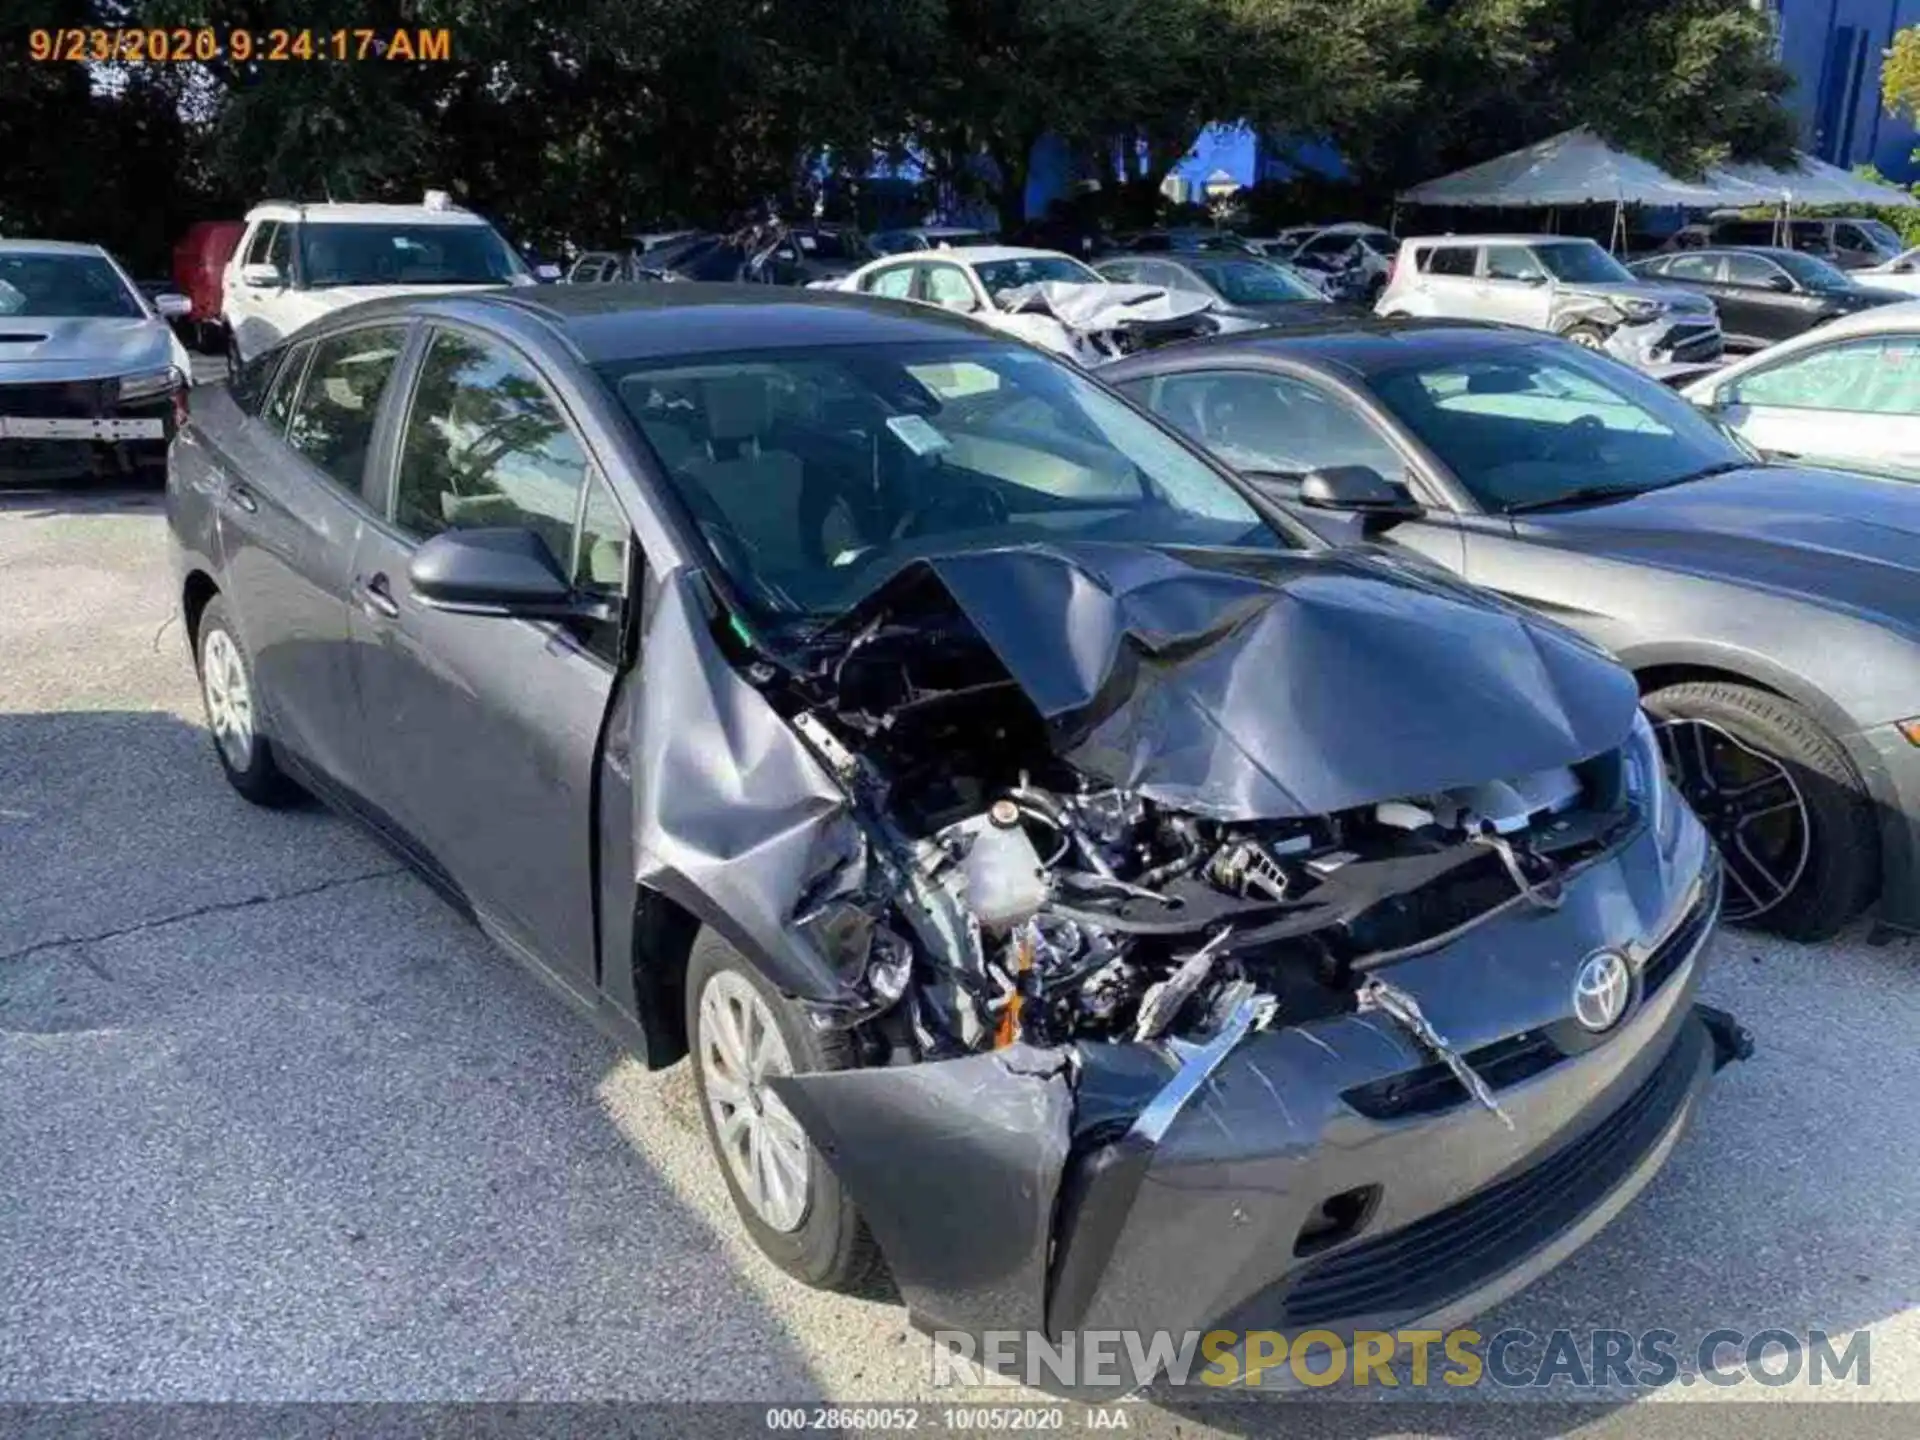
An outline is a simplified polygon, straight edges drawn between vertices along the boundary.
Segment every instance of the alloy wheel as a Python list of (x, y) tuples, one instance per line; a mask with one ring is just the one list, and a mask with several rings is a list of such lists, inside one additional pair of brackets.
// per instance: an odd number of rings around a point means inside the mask
[(788, 1047), (766, 1002), (748, 981), (724, 969), (707, 980), (699, 1004), (698, 1060), (717, 1145), (739, 1189), (760, 1219), (776, 1232), (792, 1233), (805, 1221), (809, 1196), (809, 1149), (803, 1130), (786, 1106), (765, 1085), (770, 1078), (794, 1073)]
[(211, 728), (225, 758), (235, 771), (246, 772), (251, 762), (254, 740), (253, 703), (245, 663), (235, 642), (224, 629), (214, 629), (208, 634), (203, 650), (201, 667), (204, 698)]
[(1812, 856), (1811, 820), (1803, 793), (1785, 766), (1712, 723), (1696, 719), (1676, 719), (1659, 724), (1656, 731), (1670, 778), (1701, 820), (1719, 848), (1728, 884), (1722, 913), (1728, 921), (1743, 922), (1759, 918), (1785, 900), (1799, 882)]
[(1589, 331), (1574, 331), (1567, 337), (1574, 345), (1596, 351), (1603, 349), (1603, 342), (1599, 336)]

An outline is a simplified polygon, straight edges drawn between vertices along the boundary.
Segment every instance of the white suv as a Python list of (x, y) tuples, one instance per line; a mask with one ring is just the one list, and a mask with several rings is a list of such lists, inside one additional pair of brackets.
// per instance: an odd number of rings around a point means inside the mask
[(1724, 342), (1717, 313), (1709, 297), (1681, 288), (1650, 283), (1635, 276), (1592, 240), (1557, 236), (1486, 236), (1417, 237), (1403, 242), (1375, 311), (1381, 315), (1454, 318), (1491, 321), (1548, 331), (1588, 348), (1602, 351), (1669, 379), (1720, 360)]
[(450, 204), (442, 192), (429, 192), (423, 205), (261, 203), (247, 214), (247, 229), (223, 272), (223, 310), (235, 362), (248, 360), (321, 315), (361, 300), (401, 293), (537, 283), (522, 260), (482, 217)]

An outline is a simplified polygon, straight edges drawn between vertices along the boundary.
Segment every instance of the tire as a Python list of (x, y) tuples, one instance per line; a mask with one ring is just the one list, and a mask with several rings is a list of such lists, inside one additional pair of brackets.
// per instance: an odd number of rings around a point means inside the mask
[[(710, 1049), (703, 1005), (711, 990), (718, 1006), (756, 998), (778, 1031), (793, 1073), (852, 1069), (855, 1057), (850, 1037), (840, 1032), (819, 1030), (806, 1023), (797, 1006), (771, 986), (756, 968), (715, 931), (703, 927), (691, 948), (685, 989), (687, 1034), (699, 1104), (709, 1143), (742, 1224), (759, 1248), (780, 1268), (810, 1286), (833, 1291), (857, 1291), (868, 1285), (880, 1267), (880, 1255), (865, 1224), (832, 1171), (782, 1106), (778, 1109), (804, 1146), (807, 1178), (798, 1220), (772, 1223), (748, 1196), (720, 1134), (717, 1108), (710, 1090), (710, 1065), (723, 1065)], [(772, 1100), (764, 1094), (754, 1108)], [(719, 1090), (717, 1067), (712, 1079)]]
[[(1881, 872), (1874, 806), (1841, 746), (1803, 709), (1774, 693), (1733, 683), (1691, 682), (1666, 687), (1647, 696), (1646, 708), (1662, 725), (1662, 746), (1674, 778), (1719, 845), (1728, 870), (1728, 919), (1799, 941), (1830, 939), (1873, 900)], [(1805, 843), (1790, 885), (1778, 893), (1788, 874), (1775, 873), (1771, 890), (1759, 878), (1767, 868), (1749, 857), (1770, 853), (1765, 842), (1797, 822), (1804, 825)], [(1770, 803), (1747, 816), (1748, 824), (1778, 825), (1771, 835), (1749, 829), (1736, 833), (1742, 788), (1756, 801), (1769, 802), (1785, 794), (1770, 781), (1749, 780), (1769, 760), (1798, 793), (1799, 809)], [(1741, 785), (1713, 791), (1687, 780), (1688, 772), (1700, 770), (1703, 742), (1722, 775), (1729, 763), (1745, 767)], [(1753, 906), (1754, 896), (1772, 903)]]
[[(221, 598), (215, 595), (202, 611), (196, 638), (195, 660), (215, 754), (231, 786), (250, 803), (269, 808), (280, 808), (298, 801), (304, 792), (280, 769), (271, 743), (258, 727), (259, 709), (251, 664)], [(244, 725), (238, 724), (237, 700), (244, 700)]]
[(1607, 335), (1599, 326), (1586, 323), (1577, 323), (1560, 332), (1561, 337), (1580, 347), (1595, 350), (1604, 350)]

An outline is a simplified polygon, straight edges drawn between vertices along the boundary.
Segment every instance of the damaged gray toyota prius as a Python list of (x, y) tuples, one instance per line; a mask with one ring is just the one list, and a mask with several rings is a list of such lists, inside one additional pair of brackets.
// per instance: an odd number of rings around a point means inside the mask
[(933, 310), (809, 292), (667, 285), (424, 297), (346, 309), (196, 396), (169, 474), (181, 598), (220, 762), (241, 794), (271, 804), (310, 790), (368, 822), (523, 960), (662, 1066), (690, 1051), (710, 1138), (745, 1227), (771, 1258), (810, 1284), (851, 1287), (883, 1258), (918, 1324), (954, 1330), (1392, 1329), (1457, 1321), (1543, 1273), (1598, 1230), (1660, 1169), (1717, 1067), (1749, 1048), (1741, 1027), (1693, 998), (1721, 892), (1709, 840), (1668, 786), (1631, 677), (1572, 633), (1412, 565), (1324, 547), (1171, 432), (1070, 367)]

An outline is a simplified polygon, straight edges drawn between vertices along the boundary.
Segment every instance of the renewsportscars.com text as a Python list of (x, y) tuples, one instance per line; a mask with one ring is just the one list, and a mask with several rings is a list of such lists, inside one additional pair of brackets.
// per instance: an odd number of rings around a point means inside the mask
[(1775, 1328), (1751, 1332), (1717, 1328), (1687, 1339), (1672, 1330), (1556, 1330), (1543, 1335), (1515, 1328), (1485, 1336), (1474, 1330), (1359, 1331), (1349, 1340), (1322, 1329), (1290, 1336), (1270, 1331), (1153, 1332), (1084, 1330), (1055, 1342), (1036, 1332), (990, 1331), (979, 1337), (961, 1332), (935, 1331), (929, 1378), (935, 1386), (1025, 1383), (1030, 1386), (1137, 1388), (1152, 1385), (1266, 1388), (1346, 1386), (1385, 1389), (1439, 1385), (1457, 1389), (1490, 1384), (1504, 1388), (1597, 1387), (1659, 1388), (1671, 1385), (1869, 1385), (1872, 1338), (1863, 1330), (1836, 1339), (1820, 1329), (1801, 1333)]

